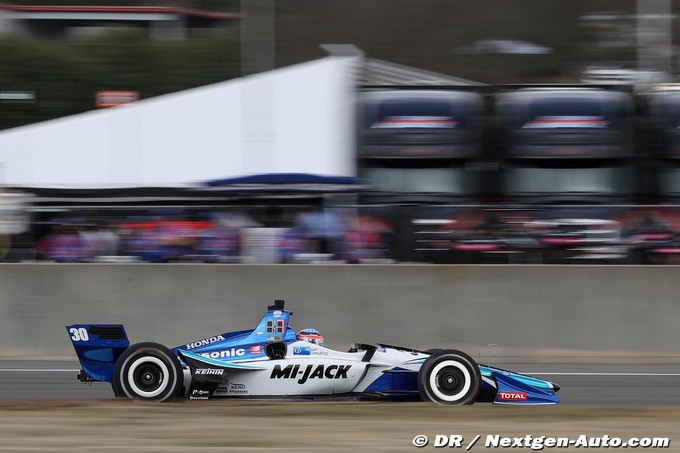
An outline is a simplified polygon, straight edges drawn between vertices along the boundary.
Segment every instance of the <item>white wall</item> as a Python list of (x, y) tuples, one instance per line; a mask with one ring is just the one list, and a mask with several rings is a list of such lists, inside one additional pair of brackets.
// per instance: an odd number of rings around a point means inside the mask
[[(51, 186), (109, 186), (170, 185), (258, 173), (301, 172), (337, 176), (355, 175), (353, 96), (356, 58), (328, 57), (322, 59), (243, 78), (140, 101), (127, 107), (94, 111), (0, 132), (0, 163), (3, 168), (4, 184), (40, 187)], [(38, 104), (41, 93), (36, 93)]]

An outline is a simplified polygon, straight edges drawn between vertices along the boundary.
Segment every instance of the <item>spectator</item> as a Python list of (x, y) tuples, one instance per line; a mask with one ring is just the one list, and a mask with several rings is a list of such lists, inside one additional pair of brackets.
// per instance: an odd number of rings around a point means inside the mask
[(39, 257), (43, 259), (60, 263), (79, 263), (89, 261), (89, 257), (85, 242), (79, 233), (83, 223), (83, 219), (55, 219), (53, 225), (51, 233), (41, 239), (36, 246), (36, 251)]
[(279, 262), (284, 263), (297, 263), (299, 255), (313, 253), (314, 249), (312, 244), (298, 227), (291, 227), (281, 237), (277, 246), (279, 257)]
[(384, 241), (385, 235), (391, 231), (391, 227), (387, 223), (380, 219), (371, 216), (359, 215), (349, 217), (344, 233), (344, 239), (342, 243), (342, 258), (349, 263), (358, 263), (364, 260), (375, 260), (387, 258), (386, 247)]
[(92, 261), (96, 261), (99, 257), (116, 256), (119, 254), (120, 239), (116, 233), (104, 222), (100, 222), (99, 225), (90, 225), (84, 230), (80, 232), (82, 238), (85, 244), (89, 256)]
[(191, 255), (196, 237), (196, 233), (193, 224), (187, 220), (186, 213), (182, 210), (171, 209), (167, 210), (162, 210), (157, 212), (160, 220), (152, 231), (152, 238), (160, 255), (160, 262), (175, 262), (180, 261), (183, 257)]
[(162, 261), (162, 252), (159, 244), (153, 232), (156, 224), (151, 217), (134, 216), (129, 218), (127, 222), (121, 223), (118, 230), (121, 238), (122, 247), (124, 255), (136, 258), (141, 261), (156, 263)]
[(311, 211), (300, 213), (296, 219), (295, 226), (299, 232), (303, 234), (305, 238), (309, 240), (314, 244), (316, 253), (334, 255), (338, 250), (338, 243), (342, 238), (344, 233), (341, 220), (337, 215), (330, 210), (320, 207)]
[(229, 216), (214, 214), (212, 220), (210, 227), (202, 231), (197, 240), (195, 250), (200, 260), (208, 262), (240, 262), (241, 244), (240, 228), (231, 222)]

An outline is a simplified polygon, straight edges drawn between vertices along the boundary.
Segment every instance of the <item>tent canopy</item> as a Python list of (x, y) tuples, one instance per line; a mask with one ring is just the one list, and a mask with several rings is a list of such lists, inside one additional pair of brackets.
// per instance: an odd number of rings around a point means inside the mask
[(232, 178), (210, 180), (203, 183), (208, 187), (223, 190), (227, 189), (240, 190), (305, 191), (330, 192), (341, 192), (362, 190), (368, 188), (368, 182), (364, 179), (345, 176), (329, 176), (304, 173), (265, 173)]

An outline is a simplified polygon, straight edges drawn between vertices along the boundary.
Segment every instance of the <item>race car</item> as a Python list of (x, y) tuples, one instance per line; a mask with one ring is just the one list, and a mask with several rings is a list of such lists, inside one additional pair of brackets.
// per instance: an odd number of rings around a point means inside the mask
[(170, 349), (160, 344), (147, 342), (130, 345), (123, 325), (75, 324), (66, 327), (82, 368), (77, 378), (83, 382), (111, 382), (115, 396), (162, 402), (181, 397), (203, 400), (221, 397), (238, 398), (290, 398), (349, 397), (361, 399), (410, 400), (417, 399), (445, 405), (468, 404), (479, 402), (526, 405), (558, 404), (558, 385), (529, 376), (479, 364), (466, 353), (453, 349), (433, 349), (425, 351), (383, 344), (355, 344), (346, 352), (337, 351), (326, 347), (322, 336), (312, 329), (297, 333), (288, 325), (293, 312), (285, 310), (284, 300), (277, 300), (269, 308), (255, 329), (225, 333), (205, 338)]

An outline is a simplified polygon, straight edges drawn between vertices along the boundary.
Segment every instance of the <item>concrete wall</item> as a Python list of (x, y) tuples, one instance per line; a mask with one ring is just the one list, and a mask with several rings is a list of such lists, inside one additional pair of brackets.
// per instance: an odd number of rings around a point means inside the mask
[(414, 347), (451, 346), (472, 348), (474, 355), (491, 342), (507, 348), (680, 353), (680, 300), (680, 281), (677, 267), (565, 266), (297, 265), (114, 265), (0, 264), (0, 358), (28, 355), (74, 356), (64, 326), (71, 323), (124, 323), (131, 341), (156, 341), (173, 346), (215, 334), (254, 327), (269, 303), (276, 298), (284, 298), (294, 315), (291, 325), (297, 329), (312, 327), (319, 329), (332, 346), (345, 348), (352, 342), (381, 342)]

